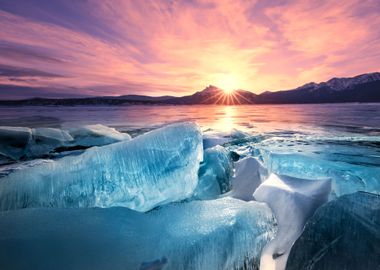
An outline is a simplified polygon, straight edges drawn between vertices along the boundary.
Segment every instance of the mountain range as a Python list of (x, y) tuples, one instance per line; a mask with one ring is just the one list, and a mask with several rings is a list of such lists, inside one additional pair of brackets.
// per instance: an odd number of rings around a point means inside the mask
[(211, 85), (202, 90), (191, 95), (179, 97), (167, 96), (154, 97), (141, 95), (128, 95), (113, 97), (107, 97), (67, 98), (60, 99), (44, 98), (36, 98), (24, 100), (0, 100), (0, 105), (120, 105), (143, 104), (168, 104), (181, 105), (204, 104), (223, 104), (228, 105), (251, 104), (293, 104), (316, 103), (333, 103), (356, 102), (380, 102), (380, 72), (374, 72), (360, 75), (348, 78), (333, 78), (325, 82), (317, 83), (309, 83), (294, 89), (272, 92), (268, 91), (260, 94), (256, 94), (249, 91), (239, 89), (228, 93), (215, 86)]

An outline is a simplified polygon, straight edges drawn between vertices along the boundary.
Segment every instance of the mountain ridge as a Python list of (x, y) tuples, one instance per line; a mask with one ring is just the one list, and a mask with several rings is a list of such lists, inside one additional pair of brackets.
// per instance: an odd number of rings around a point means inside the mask
[(276, 92), (267, 91), (260, 94), (256, 94), (250, 91), (239, 89), (229, 93), (214, 85), (210, 85), (200, 91), (198, 91), (193, 94), (179, 97), (171, 96), (161, 96), (131, 95), (92, 97), (62, 98), (36, 98), (21, 100), (0, 100), (0, 105), (134, 105), (132, 104), (163, 105), (167, 104), (176, 105), (215, 104), (233, 105), (252, 104), (293, 104), (298, 103), (302, 104), (313, 103), (368, 102), (380, 102), (380, 72), (374, 72), (358, 75), (353, 77), (337, 78), (335, 77), (325, 82), (316, 83), (312, 82), (303, 85), (294, 89), (275, 91)]

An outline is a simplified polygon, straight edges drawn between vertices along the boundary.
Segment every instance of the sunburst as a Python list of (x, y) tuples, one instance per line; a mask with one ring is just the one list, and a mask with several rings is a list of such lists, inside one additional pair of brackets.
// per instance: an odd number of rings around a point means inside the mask
[(232, 91), (220, 91), (204, 100), (203, 103), (209, 104), (226, 105), (236, 105), (247, 104), (251, 104), (252, 102), (236, 90)]

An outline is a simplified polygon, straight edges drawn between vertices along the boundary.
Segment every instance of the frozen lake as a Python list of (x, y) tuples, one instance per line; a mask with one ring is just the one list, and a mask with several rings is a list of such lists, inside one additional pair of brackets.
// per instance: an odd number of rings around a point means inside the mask
[[(203, 264), (209, 266), (212, 257), (211, 269), (234, 269), (246, 262), (245, 256), (251, 259), (252, 270), (256, 267), (261, 255), (261, 269), (284, 269), (291, 246), (301, 233), (306, 221), (321, 204), (358, 191), (380, 194), (380, 104), (311, 104), (307, 105), (188, 106), (137, 106), (111, 107), (99, 106), (53, 107), (0, 107), (0, 126), (37, 127), (54, 127), (69, 131), (87, 125), (100, 124), (115, 128), (111, 133), (132, 141), (82, 150), (67, 149), (69, 157), (40, 155), (41, 159), (21, 161), (0, 166), (0, 206), (5, 210), (29, 207), (33, 210), (22, 212), (14, 211), (0, 221), (7, 228), (1, 237), (7, 241), (9, 233), (15, 231), (15, 240), (20, 238), (20, 232), (27, 232), (21, 238), (36, 234), (45, 235), (41, 225), (34, 220), (45, 224), (69, 245), (81, 243), (93, 253), (91, 241), (66, 238), (73, 231), (79, 235), (88, 230), (104, 237), (100, 239), (112, 247), (114, 239), (128, 236), (114, 249), (94, 253), (91, 258), (104, 254), (95, 265), (100, 269), (109, 268), (101, 265), (110, 261), (122, 269), (162, 269), (153, 267), (168, 264), (168, 269), (178, 269), (184, 265), (191, 265), (190, 269), (206, 269)], [(163, 240), (162, 231), (178, 238), (170, 238), (162, 250), (151, 249), (150, 239)], [(261, 251), (274, 236), (275, 224), (268, 209), (257, 202), (267, 202), (277, 219), (279, 231), (277, 237)], [(130, 136), (118, 132), (127, 132), (133, 137), (168, 124), (187, 121), (196, 122), (201, 128), (193, 124), (185, 123), (159, 129), (131, 140)], [(232, 193), (225, 198), (217, 198), (229, 189), (223, 189), (225, 180), (243, 184), (241, 188), (232, 184)], [(256, 201), (247, 203), (229, 198), (243, 199), (242, 190), (251, 198), (254, 191)], [(64, 266), (65, 258), (59, 251), (52, 260), (58, 265)], [(8, 263), (19, 262), (18, 256), (29, 259), (29, 251), (20, 255), (15, 248), (15, 259), (9, 259)], [(109, 231), (102, 219), (111, 220), (116, 229)], [(4, 135), (3, 145), (14, 147), (17, 143), (9, 143), (9, 136)], [(194, 255), (190, 249), (195, 239), (200, 248)], [(42, 142), (35, 139), (28, 139), (28, 145), (32, 141), (36, 150)], [(63, 254), (69, 256), (76, 253), (75, 248), (68, 248)], [(40, 207), (34, 212), (34, 206), (53, 206), (52, 211)], [(191, 203), (170, 204), (187, 198)], [(49, 137), (52, 129), (39, 129)], [(260, 179), (270, 173), (272, 175), (260, 184)], [(43, 266), (46, 262), (41, 255), (37, 255)], [(105, 208), (94, 213), (93, 206)], [(46, 233), (46, 242), (50, 244), (51, 236)], [(128, 250), (133, 256), (124, 256), (124, 250)], [(147, 211), (162, 205), (157, 211)], [(25, 240), (25, 250), (31, 249)], [(184, 243), (179, 248), (172, 243)], [(21, 224), (18, 229), (14, 230), (14, 224)], [(111, 206), (125, 206), (117, 210)], [(72, 231), (61, 230), (69, 226)], [(61, 210), (68, 206), (74, 209)], [(144, 214), (129, 209), (141, 210)], [(231, 166), (232, 159), (238, 160)], [(148, 227), (140, 224), (154, 224)], [(217, 144), (223, 145), (207, 149)], [(166, 222), (173, 216), (172, 222)], [(232, 239), (224, 236), (233, 235)], [(249, 183), (248, 189), (243, 185)], [(83, 262), (81, 257), (77, 263)]]
[[(380, 104), (314, 104), (292, 105), (263, 105), (229, 106), (210, 105), (172, 106), (71, 106), (19, 107), (0, 107), (0, 126), (53, 127), (67, 128), (89, 124), (101, 124), (115, 128), (123, 132), (128, 132), (133, 136), (170, 123), (188, 121), (192, 121), (198, 123), (204, 131), (226, 132), (235, 129), (248, 133), (253, 139), (228, 147), (233, 150), (242, 152), (246, 155), (261, 156), (263, 160), (267, 154), (293, 154), (299, 156), (318, 159), (323, 162), (327, 161), (332, 162), (324, 165), (330, 167), (346, 165), (360, 166), (360, 170), (352, 168), (350, 173), (357, 176), (359, 172), (373, 176), (376, 170), (380, 176)], [(292, 172), (286, 171), (280, 171), (288, 174)], [(277, 170), (285, 170), (283, 166)]]
[(302, 105), (244, 105), (240, 106), (200, 105), (178, 106), (93, 106), (57, 107), (52, 106), (40, 107), (0, 107), (0, 125), (6, 126), (53, 127), (62, 127), (89, 124), (104, 124), (124, 131), (145, 128), (152, 128), (175, 122), (188, 121), (197, 122), (204, 129), (210, 128), (220, 130), (225, 130), (233, 128), (252, 132), (296, 131), (317, 133), (321, 132), (328, 133), (340, 132), (357, 134), (380, 135), (380, 104), (304, 104)]

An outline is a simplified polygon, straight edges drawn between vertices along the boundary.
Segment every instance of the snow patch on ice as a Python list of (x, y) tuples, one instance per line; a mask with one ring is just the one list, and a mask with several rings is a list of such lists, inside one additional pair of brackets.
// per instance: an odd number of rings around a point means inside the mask
[(254, 199), (258, 201), (267, 203), (272, 210), (278, 223), (278, 231), (276, 237), (265, 249), (262, 256), (260, 266), (260, 270), (281, 270), (285, 269), (287, 259), (292, 245), (301, 234), (306, 222), (313, 214), (318, 207), (328, 201), (328, 197), (331, 191), (331, 179), (312, 180), (302, 179), (281, 175), (280, 176), (272, 173), (267, 180), (262, 183), (256, 190), (253, 195)]
[(231, 191), (224, 195), (242, 200), (247, 201), (253, 200), (253, 194), (257, 187), (265, 180), (268, 175), (268, 171), (256, 158), (252, 157), (245, 157), (235, 163), (235, 174), (232, 180), (232, 186)]

